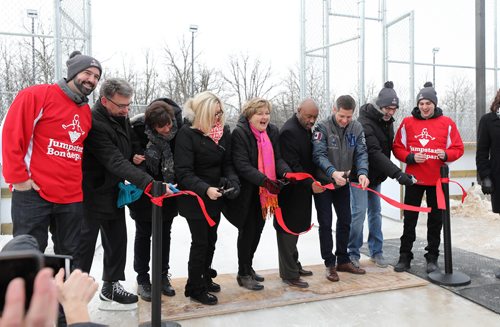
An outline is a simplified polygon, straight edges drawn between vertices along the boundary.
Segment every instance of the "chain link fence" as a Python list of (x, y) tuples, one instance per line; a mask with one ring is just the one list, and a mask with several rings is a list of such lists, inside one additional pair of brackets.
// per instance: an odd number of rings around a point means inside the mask
[[(434, 81), (439, 101), (438, 106), (455, 121), (465, 142), (476, 142), (475, 66), (469, 62), (460, 63), (460, 55), (448, 61), (439, 58), (439, 48), (415, 39), (415, 29), (419, 22), (428, 19), (422, 12), (406, 11), (398, 12), (392, 8), (401, 5), (397, 0), (378, 1), (322, 0), (309, 0), (303, 2), (304, 8), (303, 23), (306, 53), (305, 67), (307, 87), (312, 84), (310, 71), (316, 71), (317, 86), (322, 89), (322, 94), (316, 98), (323, 99), (321, 116), (329, 116), (332, 102), (340, 94), (352, 94), (360, 105), (373, 99), (382, 87), (384, 78), (393, 81), (400, 100), (400, 109), (396, 117), (396, 129), (403, 117), (410, 115), (415, 105), (415, 96), (426, 81)], [(493, 64), (496, 42), (492, 42), (494, 35), (496, 0), (486, 1), (486, 57), (487, 112), (498, 87), (495, 77), (497, 71)], [(470, 31), (474, 29), (473, 13), (467, 13), (472, 18), (466, 22), (459, 19), (450, 19), (446, 21), (446, 28), (450, 31), (458, 30), (466, 23)], [(420, 60), (415, 60), (415, 45), (429, 47), (427, 56), (420, 53)], [(469, 41), (459, 40), (466, 47), (473, 48), (475, 44)], [(382, 56), (385, 41), (386, 51)]]
[(71, 52), (77, 49), (83, 53), (88, 53), (90, 49), (90, 25), (89, 20), (90, 0), (28, 0), (20, 1), (0, 0), (0, 54), (0, 119), (2, 119), (17, 93), (22, 89), (35, 84), (52, 83), (65, 74), (65, 62)]

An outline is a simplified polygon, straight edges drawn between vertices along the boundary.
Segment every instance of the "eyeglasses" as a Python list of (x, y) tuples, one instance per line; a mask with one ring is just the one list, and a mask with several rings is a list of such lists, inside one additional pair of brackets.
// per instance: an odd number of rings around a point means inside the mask
[(384, 109), (388, 112), (392, 111), (393, 112), (397, 112), (395, 111), (399, 108), (395, 107), (385, 107), (382, 109)]
[(106, 99), (112, 103), (120, 109), (123, 110), (129, 107), (133, 103), (123, 104), (119, 104), (110, 99), (111, 98), (106, 97)]

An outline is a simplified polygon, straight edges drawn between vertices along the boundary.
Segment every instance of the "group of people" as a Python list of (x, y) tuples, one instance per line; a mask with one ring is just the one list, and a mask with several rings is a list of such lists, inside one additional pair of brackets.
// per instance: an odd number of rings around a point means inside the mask
[[(272, 105), (268, 100), (260, 98), (249, 99), (243, 106), (237, 125), (232, 131), (225, 123), (224, 104), (218, 96), (208, 91), (197, 94), (186, 102), (182, 110), (172, 99), (160, 98), (150, 103), (144, 113), (128, 118), (134, 90), (126, 80), (111, 77), (102, 82), (98, 98), (91, 111), (87, 97), (96, 87), (102, 74), (101, 64), (95, 59), (75, 51), (67, 62), (68, 76), (54, 85), (38, 85), (22, 90), (11, 105), (2, 127), (2, 168), (6, 182), (12, 185), (12, 215), (14, 235), (29, 234), (36, 238), (41, 252), (45, 251), (50, 228), (55, 253), (74, 256), (74, 266), (87, 273), (91, 270), (97, 236), (100, 230), (104, 253), (101, 298), (104, 310), (135, 308), (139, 296), (125, 290), (120, 283), (125, 277), (127, 235), (124, 206), (117, 205), (121, 184), (127, 181), (143, 191), (156, 180), (193, 192), (203, 201), (205, 211), (192, 196), (166, 198), (162, 208), (163, 231), (162, 256), (162, 294), (174, 296), (169, 273), (170, 231), (173, 219), (179, 214), (186, 218), (191, 234), (191, 240), (185, 296), (205, 305), (217, 304), (221, 286), (214, 281), (218, 273), (212, 266), (217, 240), (217, 229), (222, 213), (238, 230), (237, 248), (238, 260), (237, 284), (249, 290), (258, 291), (264, 289), (264, 278), (253, 269), (253, 261), (266, 219), (274, 217), (279, 256), (279, 274), (285, 284), (305, 289), (309, 284), (301, 277), (313, 275), (301, 265), (297, 248), (298, 236), (310, 228), (312, 204), (314, 198), (319, 226), (320, 251), (326, 268), (325, 277), (332, 282), (340, 281), (338, 272), (366, 274), (360, 263), (364, 218), (368, 216), (368, 246), (371, 260), (380, 268), (389, 265), (384, 257), (380, 197), (366, 191), (367, 186), (380, 193), (382, 183), (390, 177), (405, 186), (405, 203), (420, 207), (424, 192), (429, 208), (426, 256), (428, 273), (437, 269), (442, 222), (436, 199), (436, 184), (441, 166), (462, 157), (464, 147), (456, 125), (438, 106), (437, 94), (431, 83), (427, 82), (417, 95), (416, 106), (409, 117), (404, 118), (395, 134), (393, 124), (400, 103), (392, 82), (386, 82), (375, 100), (360, 107), (358, 120), (353, 119), (357, 103), (350, 95), (337, 97), (330, 116), (317, 123), (319, 108), (312, 99), (302, 100), (295, 113), (280, 129), (271, 123)], [(497, 175), (499, 94), (488, 113), (479, 126), (477, 163), (484, 193), (492, 193), (493, 211), (499, 212)], [(151, 301), (151, 284), (149, 272), (152, 204), (145, 193), (128, 206), (136, 227), (133, 267), (137, 274), (138, 294), (144, 301)], [(399, 260), (393, 270), (400, 272), (410, 269), (418, 213), (405, 210)], [(336, 212), (335, 253), (332, 234), (332, 205)], [(391, 153), (406, 166), (403, 170), (391, 161)], [(166, 187), (167, 195), (172, 194), (172, 188)]]

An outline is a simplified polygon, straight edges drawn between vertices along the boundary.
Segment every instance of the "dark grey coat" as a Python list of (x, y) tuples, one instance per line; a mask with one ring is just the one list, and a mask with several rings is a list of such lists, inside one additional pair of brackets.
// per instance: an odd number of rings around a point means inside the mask
[(83, 188), (84, 198), (83, 202), (85, 214), (90, 215), (95, 219), (117, 219), (123, 216), (123, 209), (117, 208), (117, 199), (119, 191), (118, 183), (127, 180), (142, 190), (154, 179), (149, 175), (135, 166), (131, 163), (132, 149), (131, 132), (128, 118), (122, 122), (109, 115), (105, 107), (98, 100), (92, 110), (92, 127), (85, 142), (82, 165), (83, 175)]

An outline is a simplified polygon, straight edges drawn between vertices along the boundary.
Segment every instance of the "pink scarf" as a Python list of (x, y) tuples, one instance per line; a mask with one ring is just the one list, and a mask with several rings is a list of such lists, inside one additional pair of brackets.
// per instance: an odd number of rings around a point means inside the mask
[(223, 134), (224, 128), (219, 120), (217, 120), (217, 121), (210, 131), (209, 130), (208, 136), (217, 144), (218, 144)]
[[(249, 123), (250, 128), (257, 142), (258, 152), (258, 170), (271, 180), (276, 181), (276, 173), (273, 146), (266, 131), (261, 132), (259, 131)], [(259, 187), (259, 195), (261, 204), (263, 219), (265, 219), (269, 216), (273, 215), (276, 208), (278, 208), (278, 196), (270, 193), (266, 188)]]

